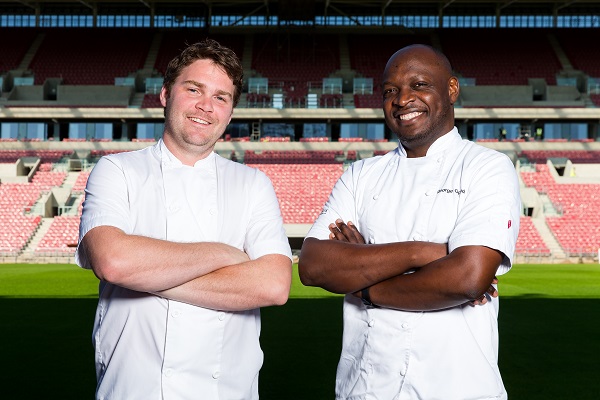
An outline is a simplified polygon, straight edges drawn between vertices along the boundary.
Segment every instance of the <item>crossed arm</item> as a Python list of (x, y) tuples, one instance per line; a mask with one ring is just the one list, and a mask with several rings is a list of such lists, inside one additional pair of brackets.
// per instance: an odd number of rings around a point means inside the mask
[[(380, 306), (411, 311), (427, 311), (443, 309), (467, 303), (474, 304), (482, 304), (486, 302), (486, 294), (497, 297), (497, 293), (491, 284), (496, 282), (495, 273), (502, 260), (502, 253), (483, 246), (467, 246), (456, 249), (448, 255), (446, 245), (426, 242), (403, 242), (374, 245), (367, 245), (355, 226), (350, 221), (347, 225), (339, 219), (335, 224), (330, 225), (330, 240), (306, 239), (302, 248), (299, 265), (300, 278), (305, 285), (318, 286), (335, 293), (350, 293), (360, 297), (360, 290), (369, 287), (371, 301)], [(406, 275), (411, 269), (415, 272)]]
[(117, 228), (109, 226), (100, 226), (92, 229), (84, 236), (81, 246), (92, 266), (93, 271), (99, 279), (136, 291), (153, 293), (163, 297), (207, 308), (231, 311), (238, 311), (273, 305), (281, 305), (287, 301), (291, 282), (291, 262), (288, 257), (278, 254), (267, 255), (251, 261), (244, 252), (227, 244), (211, 242), (187, 243), (179, 243), (128, 234)]

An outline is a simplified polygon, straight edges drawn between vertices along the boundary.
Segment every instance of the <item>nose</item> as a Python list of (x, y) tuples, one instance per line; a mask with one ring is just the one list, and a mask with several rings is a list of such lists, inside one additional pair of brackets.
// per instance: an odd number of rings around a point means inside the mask
[(396, 95), (392, 100), (393, 103), (401, 107), (404, 107), (415, 100), (414, 92), (409, 88), (405, 88), (405, 89), (398, 90), (397, 94)]
[(197, 99), (195, 106), (198, 109), (200, 109), (206, 112), (211, 112), (213, 111), (213, 107), (212, 100), (211, 96), (203, 95)]

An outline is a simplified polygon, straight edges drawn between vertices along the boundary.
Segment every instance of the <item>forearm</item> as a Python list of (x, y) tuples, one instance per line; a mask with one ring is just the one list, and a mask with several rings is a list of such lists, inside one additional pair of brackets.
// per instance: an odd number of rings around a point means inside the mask
[(273, 254), (251, 261), (222, 268), (213, 272), (176, 287), (155, 293), (160, 296), (206, 308), (227, 311), (239, 311), (274, 305), (282, 305), (288, 300), (291, 282), (291, 262), (288, 257), (277, 254)]
[(310, 286), (318, 286), (335, 293), (351, 293), (394, 277), (414, 268), (418, 268), (430, 262), (446, 255), (446, 245), (424, 242), (407, 242), (372, 245), (350, 243), (334, 240), (320, 240), (308, 237), (303, 244), (299, 262), (299, 273), (303, 284)]
[(152, 292), (168, 289), (182, 284), (226, 266), (243, 262), (248, 260), (247, 255), (240, 250), (226, 244), (209, 242), (195, 243), (179, 243), (133, 235), (129, 235), (116, 228), (108, 226), (100, 226), (89, 231), (83, 239), (82, 245), (96, 275), (102, 280), (137, 291)]
[(487, 292), (502, 258), (501, 253), (483, 246), (470, 246), (456, 250), (451, 254), (427, 265), (411, 274), (400, 275), (374, 285), (369, 288), (371, 300), (374, 304), (384, 307), (412, 311), (428, 311), (444, 309), (464, 304), (477, 299)]

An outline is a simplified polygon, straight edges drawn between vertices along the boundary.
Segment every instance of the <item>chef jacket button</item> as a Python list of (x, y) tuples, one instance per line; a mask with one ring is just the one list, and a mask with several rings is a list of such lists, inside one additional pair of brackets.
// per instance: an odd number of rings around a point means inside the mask
[(169, 368), (164, 370), (163, 375), (166, 377), (171, 377), (173, 374), (173, 370)]
[(399, 373), (401, 376), (405, 376), (406, 372), (406, 371), (407, 370), (403, 369), (399, 371)]
[(223, 321), (225, 318), (225, 313), (223, 312), (219, 312), (217, 316), (220, 321)]
[(209, 211), (209, 212), (211, 215), (215, 215), (217, 211), (215, 210), (217, 209), (211, 208)]
[(172, 317), (175, 318), (179, 317), (181, 315), (181, 311), (176, 309), (171, 312)]
[(407, 329), (409, 326), (409, 324), (407, 323), (402, 323), (401, 327), (405, 329)]
[(422, 236), (418, 234), (417, 234), (413, 236), (413, 240), (415, 241), (419, 241), (422, 240)]
[(370, 320), (369, 322), (368, 320), (368, 325), (369, 327), (373, 327), (374, 325), (374, 320)]
[(378, 196), (380, 195), (376, 194), (374, 196), (373, 194), (373, 199), (376, 200), (380, 197)]
[(425, 193), (426, 196), (430, 196), (431, 195), (431, 191), (429, 190), (428, 189)]
[(216, 372), (213, 372), (212, 376), (214, 379), (218, 379), (220, 376), (220, 372), (218, 371), (214, 371)]

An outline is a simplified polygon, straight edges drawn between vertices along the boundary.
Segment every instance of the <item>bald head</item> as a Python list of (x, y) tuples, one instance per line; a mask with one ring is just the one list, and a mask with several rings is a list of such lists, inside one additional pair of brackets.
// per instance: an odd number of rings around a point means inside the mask
[(422, 44), (414, 44), (405, 47), (399, 50), (390, 57), (388, 64), (399, 58), (415, 58), (424, 60), (428, 60), (445, 72), (448, 76), (452, 76), (452, 67), (450, 62), (446, 56), (439, 50), (431, 46)]

